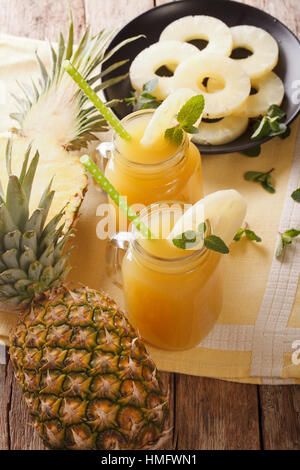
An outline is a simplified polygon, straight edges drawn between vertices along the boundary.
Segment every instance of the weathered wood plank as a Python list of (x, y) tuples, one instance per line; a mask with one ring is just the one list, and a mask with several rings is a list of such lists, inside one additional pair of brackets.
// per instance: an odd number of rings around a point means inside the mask
[[(67, 1), (55, 0), (32, 0), (28, 1), (18, 0), (0, 0), (0, 32), (7, 33), (16, 35), (41, 39), (48, 39), (52, 41), (57, 40), (60, 29), (65, 34), (67, 34), (69, 22), (69, 10)], [(75, 34), (75, 40), (77, 41), (80, 35), (85, 22), (85, 16), (83, 0), (71, 0), (71, 3), (75, 26), (74, 30)]]
[(262, 427), (263, 439), (263, 448), (269, 450), (300, 450), (300, 386), (261, 386), (259, 389), (261, 408)]
[(300, 2), (296, 0), (238, 0), (236, 0), (241, 2), (258, 8), (272, 15), (282, 22), (287, 26), (299, 37), (300, 35)]
[(125, 23), (154, 6), (154, 0), (138, 0), (140, 1), (132, 0), (112, 1), (102, 0), (84, 0), (86, 15), (86, 22), (91, 25), (95, 31), (105, 28), (113, 29), (122, 27)]
[(160, 375), (164, 392), (169, 399), (169, 408), (170, 412), (167, 427), (168, 425), (169, 432), (167, 437), (163, 444), (160, 448), (166, 450), (171, 450), (175, 448), (176, 437), (176, 420), (174, 412), (175, 408), (175, 380), (176, 374), (164, 372), (161, 372)]
[(257, 385), (239, 384), (217, 380), (183, 375), (176, 375), (176, 397), (175, 414), (177, 449), (204, 450), (246, 450), (250, 449), (255, 450), (260, 448)]

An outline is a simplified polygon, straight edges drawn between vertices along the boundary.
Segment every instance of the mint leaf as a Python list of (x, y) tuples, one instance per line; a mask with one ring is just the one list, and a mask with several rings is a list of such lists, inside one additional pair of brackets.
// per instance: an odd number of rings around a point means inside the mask
[(251, 139), (254, 140), (258, 140), (262, 138), (268, 136), (271, 131), (270, 123), (268, 118), (265, 116), (264, 116), (261, 121), (254, 133), (252, 134)]
[(218, 252), (224, 254), (228, 254), (229, 250), (227, 246), (221, 238), (215, 235), (208, 235), (204, 240), (204, 245), (210, 250)]
[(142, 109), (154, 109), (158, 107), (161, 103), (152, 93), (156, 88), (158, 83), (158, 79), (154, 78), (156, 79), (151, 80), (143, 85), (143, 90), (141, 94), (137, 92), (132, 92), (131, 94), (132, 96), (124, 100), (128, 105), (132, 105), (135, 112)]
[(251, 181), (260, 183), (263, 188), (267, 191), (271, 193), (275, 193), (275, 189), (272, 183), (271, 178), (271, 174), (274, 170), (274, 168), (273, 168), (267, 172), (249, 171), (244, 174), (244, 179), (248, 181)]
[(165, 138), (170, 141), (176, 144), (176, 145), (180, 145), (183, 139), (183, 130), (179, 127), (172, 127), (174, 128), (170, 128), (165, 131)]
[(198, 227), (198, 231), (201, 236), (201, 238), (203, 238), (205, 233), (207, 229), (206, 224), (207, 223), (203, 222), (201, 223), (200, 223)]
[(254, 231), (247, 229), (245, 229), (245, 234), (248, 239), (253, 241), (260, 242), (262, 241), (261, 237), (257, 236)]
[(278, 136), (282, 139), (285, 139), (289, 137), (291, 133), (291, 129), (288, 125), (286, 128), (286, 131)]
[(172, 241), (174, 245), (178, 248), (183, 249), (187, 249), (192, 248), (199, 243), (200, 239), (200, 235), (196, 232), (191, 230), (189, 230), (177, 236), (172, 240)]
[(299, 203), (300, 203), (300, 188), (296, 189), (291, 195), (291, 196), (293, 199), (295, 201)]
[(158, 84), (158, 79), (156, 78), (153, 79), (147, 82), (143, 85), (143, 91), (150, 93), (152, 93), (156, 88)]
[(193, 126), (198, 120), (203, 112), (204, 106), (204, 99), (202, 95), (196, 95), (189, 99), (182, 107), (177, 115), (178, 125), (165, 131), (165, 138), (173, 142), (178, 145), (180, 145), (182, 141), (183, 137), (183, 131), (189, 133), (194, 134), (198, 132), (197, 128)]
[(281, 119), (283, 119), (286, 115), (285, 111), (284, 111), (277, 105), (274, 104), (270, 106), (267, 112), (267, 116), (271, 117), (269, 118), (273, 118), (275, 117), (280, 120)]
[(243, 228), (240, 228), (235, 235), (233, 239), (233, 240), (237, 242), (238, 240), (239, 242), (242, 237), (245, 231)]
[(261, 146), (260, 145), (247, 149), (241, 152), (242, 153), (247, 156), (250, 157), (256, 157), (260, 155), (261, 151)]
[[(252, 241), (261, 242), (262, 240), (255, 232), (247, 228), (244, 229), (245, 228), (240, 228), (235, 235), (233, 240), (237, 242), (238, 241), (240, 241), (243, 236), (244, 234), (246, 238)], [(246, 227), (249, 225), (247, 224), (246, 224)]]
[(203, 111), (205, 102), (203, 95), (196, 95), (191, 98), (183, 105), (178, 114), (177, 117), (178, 122), (183, 126), (181, 127), (187, 126), (191, 126), (197, 122), (201, 115)]
[(285, 232), (280, 234), (280, 238), (276, 251), (275, 255), (276, 257), (280, 257), (283, 253), (284, 250), (286, 246), (291, 244), (294, 238), (298, 237), (300, 234), (300, 230), (292, 228), (285, 231)]

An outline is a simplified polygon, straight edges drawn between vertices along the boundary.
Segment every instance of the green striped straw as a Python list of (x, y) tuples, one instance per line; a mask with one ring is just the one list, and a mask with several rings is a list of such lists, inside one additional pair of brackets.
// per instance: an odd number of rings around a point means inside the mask
[(85, 166), (88, 171), (103, 189), (121, 210), (125, 213), (128, 218), (136, 227), (142, 234), (145, 238), (149, 239), (153, 238), (150, 229), (141, 221), (136, 213), (127, 203), (124, 197), (122, 197), (100, 170), (97, 166), (91, 159), (89, 156), (85, 155), (80, 158), (81, 163)]
[(116, 132), (120, 137), (126, 140), (130, 140), (131, 136), (122, 125), (118, 118), (112, 112), (99, 97), (85, 80), (75, 67), (74, 67), (68, 59), (63, 62), (63, 67), (68, 73), (80, 88), (83, 92), (90, 100), (99, 111), (101, 114)]

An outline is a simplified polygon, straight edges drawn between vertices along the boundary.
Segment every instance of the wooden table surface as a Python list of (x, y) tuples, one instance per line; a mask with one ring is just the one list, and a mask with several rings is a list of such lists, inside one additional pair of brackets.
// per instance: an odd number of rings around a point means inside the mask
[[(241, 384), (177, 374), (163, 373), (163, 379), (170, 392), (170, 424), (174, 430), (165, 448), (170, 449), (300, 449), (300, 386), (261, 386)], [(60, 29), (66, 34), (68, 26), (68, 15), (67, 2), (59, 0), (0, 0), (0, 31), (12, 34), (44, 39), (55, 40)], [(0, 366), (0, 449), (44, 449), (43, 444), (33, 429), (26, 411), (20, 391), (14, 379), (11, 364)], [(72, 0), (76, 37), (79, 37), (86, 23), (91, 23), (95, 32), (105, 27), (119, 27), (142, 12), (153, 7), (168, 2), (163, 0)], [(300, 37), (300, 0), (241, 0), (245, 3), (261, 8), (275, 16), (282, 21)]]

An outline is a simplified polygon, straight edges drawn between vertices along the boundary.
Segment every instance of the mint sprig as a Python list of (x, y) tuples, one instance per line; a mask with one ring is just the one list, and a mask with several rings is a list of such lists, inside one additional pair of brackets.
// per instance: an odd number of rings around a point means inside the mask
[(244, 237), (252, 241), (258, 242), (258, 243), (262, 241), (261, 237), (260, 237), (253, 231), (247, 228), (240, 228), (237, 232), (233, 239), (233, 240), (237, 242), (239, 241)]
[(182, 107), (177, 115), (178, 125), (171, 128), (168, 128), (165, 132), (165, 138), (170, 141), (176, 144), (176, 145), (180, 145), (183, 139), (183, 131), (190, 134), (194, 134), (198, 133), (198, 128), (194, 126), (200, 117), (203, 111), (205, 102), (203, 95), (196, 95), (189, 99)]
[(206, 248), (212, 251), (218, 252), (222, 254), (228, 254), (229, 250), (227, 246), (221, 238), (215, 235), (204, 236), (207, 228), (205, 222), (198, 225), (198, 231), (189, 230), (181, 234), (176, 236), (172, 241), (174, 245), (178, 248), (183, 249), (188, 249), (192, 248), (198, 244), (202, 239)]
[(272, 169), (266, 172), (253, 171), (249, 171), (244, 174), (244, 178), (245, 180), (260, 183), (263, 188), (267, 191), (271, 193), (275, 193), (275, 189), (272, 183), (271, 178), (271, 174), (274, 170), (274, 168), (272, 168)]
[(292, 199), (297, 202), (300, 203), (300, 188), (296, 189), (291, 195)]
[(300, 234), (300, 230), (292, 228), (288, 230), (283, 233), (280, 233), (280, 238), (276, 251), (276, 258), (281, 257), (284, 251), (286, 246), (292, 244), (293, 239), (299, 236)]
[(273, 104), (269, 108), (266, 115), (261, 118), (261, 120), (255, 123), (255, 128), (254, 132), (251, 137), (251, 140), (257, 140), (261, 139), (265, 137), (281, 136), (281, 138), (287, 138), (290, 134), (290, 130), (288, 126), (280, 121), (285, 118), (286, 114), (278, 105)]
[(153, 94), (156, 88), (158, 83), (158, 79), (154, 78), (148, 82), (143, 85), (143, 89), (142, 93), (135, 92), (131, 92), (132, 97), (125, 98), (125, 102), (129, 105), (133, 105), (133, 111), (137, 111), (143, 109), (154, 109), (158, 107), (161, 103)]

